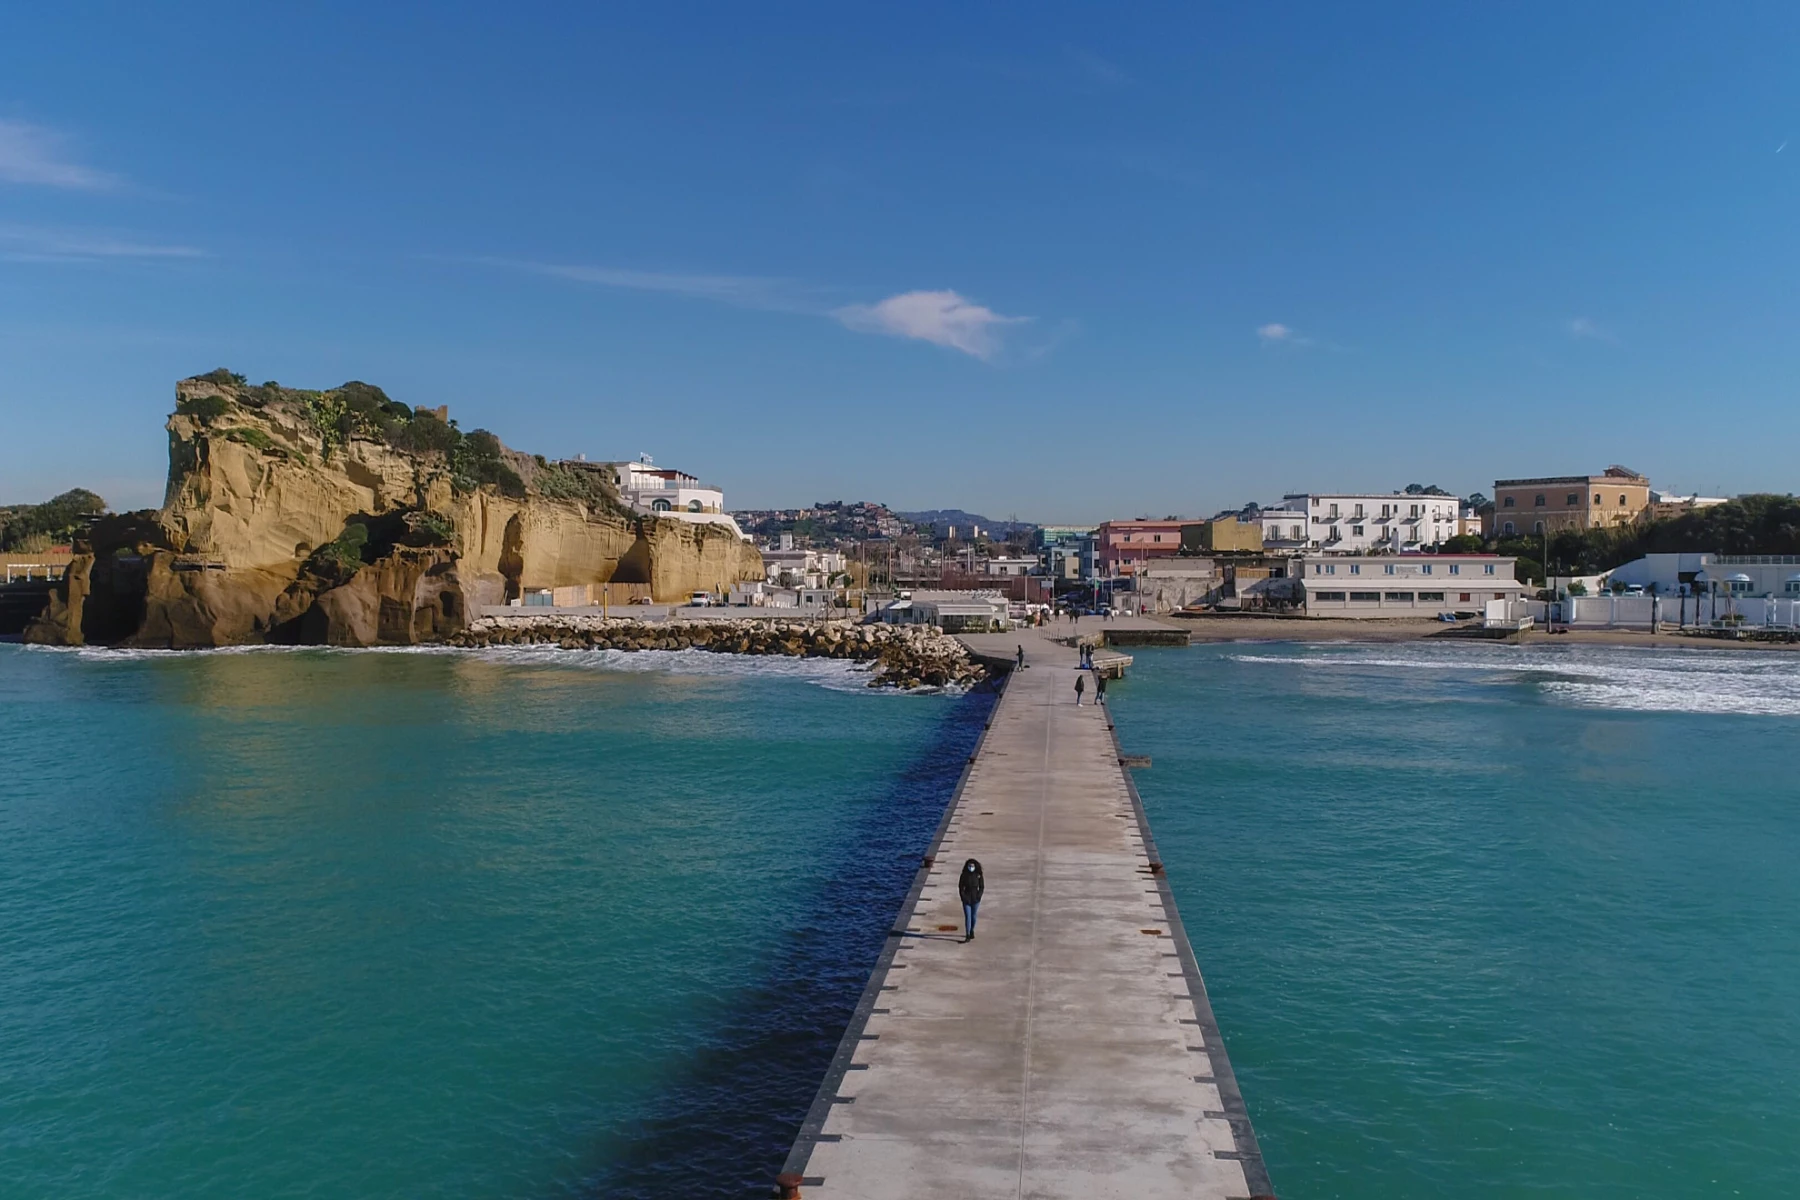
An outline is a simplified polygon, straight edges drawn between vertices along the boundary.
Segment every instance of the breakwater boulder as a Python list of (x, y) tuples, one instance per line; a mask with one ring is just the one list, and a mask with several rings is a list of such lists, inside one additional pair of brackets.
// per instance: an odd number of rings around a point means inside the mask
[(654, 622), (631, 618), (591, 616), (513, 614), (479, 618), (446, 639), (451, 645), (474, 648), (516, 645), (556, 645), (568, 650), (697, 650), (720, 653), (846, 659), (875, 665), (870, 685), (909, 688), (928, 686), (970, 686), (986, 678), (988, 671), (971, 657), (961, 642), (933, 628), (858, 624), (847, 621), (792, 621), (753, 619), (681, 620)]

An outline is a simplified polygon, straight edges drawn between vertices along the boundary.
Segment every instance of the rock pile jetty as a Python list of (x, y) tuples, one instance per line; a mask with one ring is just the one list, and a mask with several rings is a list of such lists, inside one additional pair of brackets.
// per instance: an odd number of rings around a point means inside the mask
[(848, 621), (809, 622), (753, 619), (647, 621), (639, 619), (595, 616), (510, 614), (502, 617), (483, 617), (446, 639), (453, 646), (476, 648), (517, 645), (556, 645), (569, 650), (699, 650), (721, 653), (846, 659), (875, 664), (870, 685), (901, 688), (969, 686), (987, 678), (987, 672), (958, 640), (930, 627), (856, 624)]

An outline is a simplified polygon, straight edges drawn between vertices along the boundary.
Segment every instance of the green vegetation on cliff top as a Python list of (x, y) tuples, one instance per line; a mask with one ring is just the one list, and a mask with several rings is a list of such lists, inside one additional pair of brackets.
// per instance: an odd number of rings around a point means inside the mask
[(107, 504), (99, 495), (77, 487), (44, 503), (0, 506), (0, 551), (29, 552), (42, 550), (53, 544), (67, 542), (92, 517), (104, 512)]

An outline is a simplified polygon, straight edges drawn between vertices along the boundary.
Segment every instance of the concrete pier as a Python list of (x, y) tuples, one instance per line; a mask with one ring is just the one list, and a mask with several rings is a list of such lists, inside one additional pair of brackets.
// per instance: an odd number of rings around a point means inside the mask
[[(778, 1182), (788, 1195), (849, 1200), (1009, 1197), (1154, 1200), (1264, 1196), (1272, 1190), (1138, 797), (1124, 768), (1106, 709), (1095, 707), (1092, 676), (1082, 706), (1075, 705), (1076, 652), (1031, 631), (972, 640), (989, 656), (1026, 644), (1028, 669), (1012, 673)], [(957, 873), (969, 856), (982, 860), (987, 883), (974, 942), (963, 943)]]

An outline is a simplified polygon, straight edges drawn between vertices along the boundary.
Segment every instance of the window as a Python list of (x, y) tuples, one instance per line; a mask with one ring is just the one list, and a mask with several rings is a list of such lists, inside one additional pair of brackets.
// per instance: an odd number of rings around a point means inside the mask
[[(1449, 574), (1454, 575), (1460, 575), (1460, 564), (1449, 564)], [(1511, 532), (1509, 525), (1508, 532)]]
[(1354, 506), (1354, 510), (1353, 514), (1354, 518), (1359, 519), (1363, 518), (1364, 514), (1364, 505), (1359, 503)]
[(1601, 494), (1595, 493), (1593, 501), (1594, 505), (1599, 506), (1603, 504), (1603, 498)]
[(1357, 592), (1349, 592), (1349, 601), (1354, 602), (1378, 603), (1380, 599), (1380, 593), (1371, 591)]
[(1513, 522), (1508, 521), (1504, 523), (1503, 530), (1505, 534), (1510, 536), (1515, 534), (1515, 526)]
[(1471, 601), (1471, 593), (1459, 593), (1459, 601), (1466, 603)]
[(1539, 507), (1543, 507), (1546, 503), (1546, 499), (1544, 494), (1536, 494), (1534, 501), (1534, 506)]
[(1162, 534), (1157, 534), (1153, 536), (1153, 542), (1158, 543), (1162, 541)]
[(1414, 594), (1410, 592), (1386, 592), (1385, 599), (1389, 602), (1397, 602), (1412, 603)]
[(1331, 503), (1329, 511), (1329, 516), (1334, 519), (1339, 516), (1339, 506), (1335, 503)]
[(1415, 518), (1421, 516), (1421, 507), (1417, 504), (1413, 504), (1410, 511), (1410, 515)]
[(1345, 598), (1345, 593), (1341, 591), (1322, 591), (1314, 594), (1314, 598), (1319, 601), (1333, 601), (1342, 602)]
[(1785, 586), (1786, 593), (1791, 595), (1800, 594), (1800, 580), (1789, 580)]
[(671, 511), (671, 505), (669, 501), (665, 499), (659, 498), (652, 502), (652, 511), (661, 512)]
[(1355, 536), (1360, 537), (1364, 535), (1364, 526), (1360, 525), (1354, 525), (1352, 528), (1352, 535)]
[(1442, 592), (1432, 592), (1422, 591), (1418, 593), (1418, 600), (1421, 602), (1442, 602), (1446, 595)]
[(1495, 564), (1484, 564), (1484, 574), (1492, 576), (1491, 575), (1495, 574)]
[(1291, 540), (1300, 540), (1303, 536), (1303, 529), (1300, 525), (1295, 525), (1290, 528)]
[(1356, 575), (1360, 574), (1360, 564), (1350, 564), (1349, 569), (1349, 574)]
[(1421, 574), (1428, 575), (1432, 574), (1433, 568), (1431, 564), (1423, 564), (1421, 568)]
[(688, 511), (695, 513), (699, 513), (704, 511), (702, 503), (697, 499), (689, 502)]
[(1395, 566), (1392, 564), (1386, 564), (1384, 567), (1384, 574), (1391, 575), (1395, 574)]
[(1619, 506), (1624, 507), (1628, 503), (1626, 495), (1620, 494), (1618, 502)]
[(1576, 507), (1579, 503), (1579, 493), (1569, 493), (1566, 498), (1566, 506), (1571, 507)]
[(1534, 522), (1533, 533), (1541, 535), (1544, 531), (1544, 522), (1540, 520)]
[(1733, 594), (1737, 594), (1741, 595), (1751, 593), (1753, 586), (1752, 582), (1747, 581), (1730, 581), (1730, 590)]
[(1504, 497), (1503, 506), (1509, 508), (1515, 506), (1515, 498), (1511, 496)]

